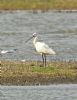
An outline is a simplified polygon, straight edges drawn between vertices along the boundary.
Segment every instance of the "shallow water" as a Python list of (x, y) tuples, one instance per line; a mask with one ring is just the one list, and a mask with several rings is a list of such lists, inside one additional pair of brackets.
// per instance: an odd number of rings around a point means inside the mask
[(71, 13), (67, 13), (63, 12), (62, 13), (50, 11), (46, 12), (42, 13), (44, 12), (39, 11), (36, 13), (31, 12), (33, 11), (24, 11), (26, 10), (21, 11), (17, 10), (19, 11), (0, 11), (0, 53), (3, 50), (7, 50), (7, 51), (16, 49), (14, 50), (16, 51), (12, 52), (3, 54), (0, 55), (0, 59), (19, 59), (36, 60), (41, 60), (41, 56), (37, 53), (33, 47), (32, 41), (31, 41), (26, 44), (25, 42), (31, 35), (32, 37), (33, 32), (37, 32), (38, 34), (39, 39), (44, 41), (51, 47), (55, 50), (57, 54), (55, 56), (51, 55), (46, 59), (50, 60), (54, 59), (61, 60), (77, 60), (77, 13), (75, 12)]
[(43, 86), (0, 86), (0, 100), (77, 100), (77, 84), (59, 84), (61, 85), (57, 85)]

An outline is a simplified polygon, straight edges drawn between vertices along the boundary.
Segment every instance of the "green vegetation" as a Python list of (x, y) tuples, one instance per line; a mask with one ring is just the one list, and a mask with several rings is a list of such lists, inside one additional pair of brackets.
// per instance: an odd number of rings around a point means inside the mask
[(0, 9), (9, 10), (14, 10), (21, 9), (19, 10), (26, 9), (39, 9), (43, 10), (54, 9), (77, 9), (77, 0), (0, 0)]
[(42, 67), (42, 62), (38, 61), (39, 62), (33, 61), (24, 61), (26, 62), (20, 61), (1, 61), (0, 68), (1, 66), (1, 73), (0, 84), (5, 85), (37, 85), (42, 84), (40, 85), (44, 84), (43, 85), (54, 83), (77, 83), (77, 61), (68, 61), (70, 62), (62, 61), (57, 61), (47, 62), (47, 67)]

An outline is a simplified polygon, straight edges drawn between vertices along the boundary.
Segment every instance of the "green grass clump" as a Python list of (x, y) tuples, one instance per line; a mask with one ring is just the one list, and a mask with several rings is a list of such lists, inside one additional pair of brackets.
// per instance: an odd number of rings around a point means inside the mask
[(43, 10), (54, 9), (77, 9), (77, 0), (0, 0), (0, 9), (10, 10), (14, 10), (21, 9), (19, 10), (26, 9), (39, 9)]
[(59, 83), (76, 83), (77, 81), (77, 62), (75, 61), (68, 61), (70, 62), (62, 61), (57, 61), (47, 62), (47, 66), (45, 67), (42, 66), (42, 62), (38, 61), (39, 62), (33, 61), (24, 61), (26, 62), (20, 61), (1, 61), (0, 68), (1, 66), (1, 73), (0, 84), (5, 85), (3, 84), (18, 85), (28, 85), (43, 84)]

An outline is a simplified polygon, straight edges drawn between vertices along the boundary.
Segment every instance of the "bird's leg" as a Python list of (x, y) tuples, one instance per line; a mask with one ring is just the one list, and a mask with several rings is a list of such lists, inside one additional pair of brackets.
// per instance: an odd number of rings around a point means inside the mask
[(46, 54), (44, 54), (45, 62), (45, 68), (46, 66)]
[(42, 52), (42, 55), (43, 65), (44, 67), (44, 54)]

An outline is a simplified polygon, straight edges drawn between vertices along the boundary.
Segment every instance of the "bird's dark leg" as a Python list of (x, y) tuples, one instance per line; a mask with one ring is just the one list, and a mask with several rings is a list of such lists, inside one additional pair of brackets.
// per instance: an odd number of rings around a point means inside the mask
[(44, 54), (45, 62), (45, 68), (46, 66), (46, 54)]
[(44, 67), (44, 54), (42, 52), (42, 55), (43, 65)]

